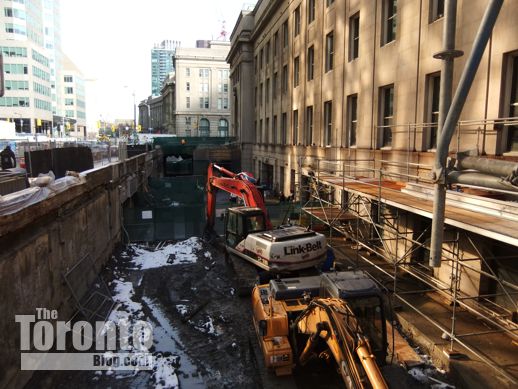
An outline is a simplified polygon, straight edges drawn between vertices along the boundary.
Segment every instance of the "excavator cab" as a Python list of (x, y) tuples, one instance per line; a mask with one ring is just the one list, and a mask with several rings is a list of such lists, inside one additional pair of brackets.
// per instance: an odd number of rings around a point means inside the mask
[(247, 234), (264, 231), (266, 230), (266, 223), (263, 211), (259, 208), (253, 207), (235, 207), (233, 208), (229, 208), (226, 215), (225, 226), (225, 241), (228, 246), (235, 248), (239, 242), (246, 238)]

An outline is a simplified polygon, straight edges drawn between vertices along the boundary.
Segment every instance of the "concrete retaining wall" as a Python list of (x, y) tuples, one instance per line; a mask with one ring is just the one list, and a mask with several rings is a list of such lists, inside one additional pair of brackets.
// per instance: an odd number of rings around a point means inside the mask
[(114, 248), (121, 241), (121, 203), (133, 194), (133, 190), (145, 184), (148, 176), (157, 170), (157, 151), (87, 172), (85, 183), (71, 188), (54, 196), (11, 215), (0, 217), (0, 313), (0, 366), (0, 387), (22, 387), (33, 373), (29, 371), (20, 371), (20, 326), (15, 321), (15, 315), (34, 314), (37, 307), (59, 310), (59, 320), (68, 320), (75, 311), (75, 303), (63, 275), (84, 256), (89, 255), (98, 272), (105, 264)]

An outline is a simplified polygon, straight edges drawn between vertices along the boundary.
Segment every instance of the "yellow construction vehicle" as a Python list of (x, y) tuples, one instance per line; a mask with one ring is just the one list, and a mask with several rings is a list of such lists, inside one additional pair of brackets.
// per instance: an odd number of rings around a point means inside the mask
[(275, 371), (277, 375), (291, 375), (296, 364), (304, 366), (313, 358), (320, 358), (335, 365), (347, 388), (388, 388), (378, 366), (385, 363), (387, 352), (387, 339), (385, 318), (381, 293), (376, 285), (365, 273), (357, 271), (327, 273), (317, 276), (271, 280), (269, 284), (255, 286), (252, 296), (254, 325), (264, 357), (265, 366)]

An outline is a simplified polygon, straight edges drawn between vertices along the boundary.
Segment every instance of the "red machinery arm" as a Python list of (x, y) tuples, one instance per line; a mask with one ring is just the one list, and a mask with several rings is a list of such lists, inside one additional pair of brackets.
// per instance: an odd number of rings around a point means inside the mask
[[(215, 220), (216, 192), (220, 189), (237, 196), (243, 199), (246, 206), (260, 208), (263, 212), (265, 223), (267, 229), (272, 229), (271, 223), (268, 217), (266, 208), (262, 197), (259, 191), (253, 183), (244, 178), (241, 174), (236, 174), (220, 166), (211, 163), (208, 167), (207, 182), (207, 229), (212, 230), (214, 226)], [(214, 175), (214, 170), (218, 170), (221, 173), (228, 177), (219, 177)]]

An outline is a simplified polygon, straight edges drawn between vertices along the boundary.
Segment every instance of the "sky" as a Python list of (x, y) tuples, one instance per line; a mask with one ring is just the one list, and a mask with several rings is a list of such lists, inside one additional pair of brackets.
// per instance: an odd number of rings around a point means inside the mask
[(113, 120), (118, 118), (133, 119), (133, 93), (137, 104), (151, 94), (151, 77), (150, 52), (154, 44), (166, 40), (181, 41), (181, 47), (195, 47), (195, 40), (218, 39), (224, 24), (228, 40), (242, 8), (254, 4), (255, 0), (146, 0), (142, 1), (128, 0), (61, 0), (62, 24), (62, 50), (80, 70), (86, 80), (87, 125), (91, 125), (98, 120)]

